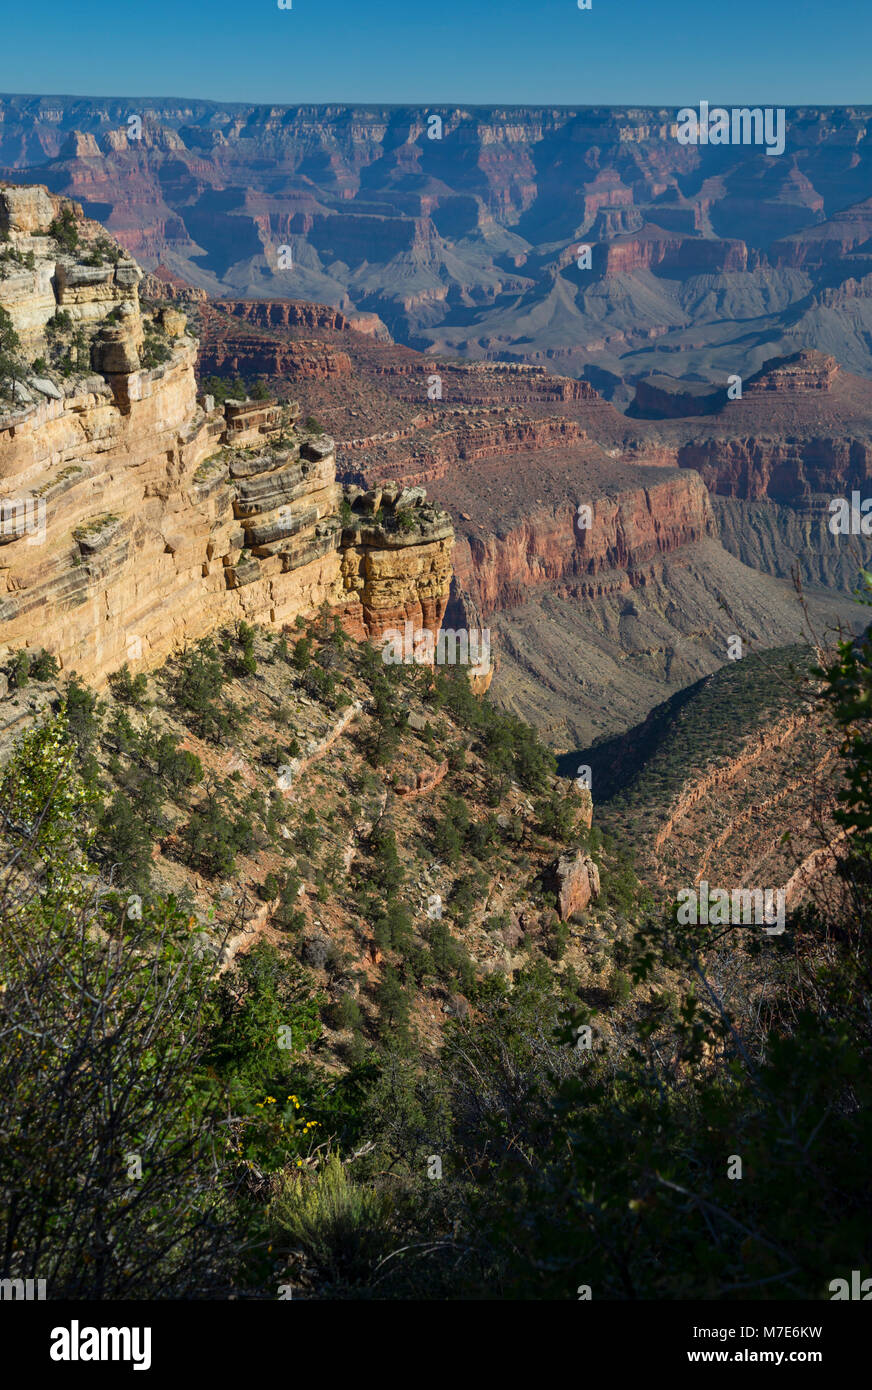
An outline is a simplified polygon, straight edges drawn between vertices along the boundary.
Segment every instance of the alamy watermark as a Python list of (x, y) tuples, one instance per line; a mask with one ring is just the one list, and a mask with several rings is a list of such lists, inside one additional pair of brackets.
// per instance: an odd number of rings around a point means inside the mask
[(731, 108), (710, 107), (708, 101), (700, 101), (698, 113), (694, 108), (686, 107), (679, 110), (677, 116), (678, 126), (676, 137), (680, 144), (707, 145), (766, 145), (766, 155), (771, 156), (783, 154), (785, 147), (785, 108)]
[(785, 929), (786, 897), (784, 889), (711, 888), (703, 879), (697, 887), (679, 890), (678, 897), (677, 921), (679, 925), (706, 925), (763, 926), (768, 935), (782, 934)]
[(56, 1326), (51, 1332), (50, 1358), (54, 1361), (116, 1361), (132, 1362), (133, 1371), (148, 1370), (151, 1365), (151, 1327), (109, 1327), (81, 1326), (77, 1319), (72, 1319), (69, 1326)]
[(844, 497), (835, 498), (830, 501), (828, 509), (831, 515), (828, 524), (829, 532), (834, 535), (859, 535), (868, 536), (872, 535), (872, 497), (863, 499), (859, 491), (852, 491), (850, 502)]
[(863, 1278), (861, 1271), (854, 1268), (851, 1272), (850, 1285), (848, 1280), (844, 1278), (836, 1278), (831, 1281), (828, 1286), (831, 1293), (831, 1301), (868, 1301), (872, 1300), (872, 1278)]
[(472, 630), (440, 629), (437, 638), (430, 629), (416, 629), (412, 621), (406, 621), (402, 632), (398, 629), (387, 629), (383, 634), (382, 659), (385, 664), (453, 665), (468, 666), (476, 675), (486, 675), (490, 669), (490, 629)]
[(12, 1300), (33, 1301), (42, 1301), (46, 1299), (46, 1280), (29, 1278), (5, 1278), (0, 1280), (0, 1301)]

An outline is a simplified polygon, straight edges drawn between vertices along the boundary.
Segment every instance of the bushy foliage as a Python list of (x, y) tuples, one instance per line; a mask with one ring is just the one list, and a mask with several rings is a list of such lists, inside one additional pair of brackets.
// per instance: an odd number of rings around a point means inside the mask
[(273, 1241), (287, 1256), (293, 1254), (311, 1279), (327, 1294), (332, 1287), (363, 1284), (371, 1277), (379, 1259), (389, 1252), (396, 1203), (386, 1186), (356, 1182), (337, 1152), (330, 1152), (317, 1171), (282, 1176), (267, 1212)]
[(74, 254), (79, 244), (79, 233), (74, 210), (69, 204), (65, 204), (57, 217), (52, 220), (49, 229), (49, 233), (59, 244), (62, 250), (70, 254)]
[[(869, 919), (872, 887), (872, 636), (842, 644), (821, 671), (822, 705), (840, 733), (844, 788), (837, 810), (838, 892), (794, 915), (784, 936), (731, 939), (712, 927), (677, 928), (638, 886), (627, 845), (593, 830), (582, 841), (601, 867), (602, 896), (583, 926), (586, 972), (566, 947), (572, 930), (548, 908), (535, 865), (512, 847), (520, 835), (576, 836), (577, 801), (553, 790), (550, 755), (522, 725), (471, 694), (466, 677), (386, 667), (367, 646), (349, 658), (328, 625), (311, 626), (307, 667), (274, 671), (290, 684), (312, 667), (337, 680), (353, 668), (372, 690), (377, 734), (366, 750), (377, 767), (407, 732), (403, 695), (424, 692), (436, 727), (447, 710), (486, 769), (492, 795), (512, 781), (536, 798), (536, 830), (473, 806), (466, 775), (436, 797), (412, 847), (377, 797), (388, 778), (371, 768), (355, 774), (345, 806), (352, 824), (368, 819), (346, 887), (341, 820), (326, 803), (297, 816), (235, 775), (221, 782), (178, 744), (127, 672), (114, 678), (109, 715), (78, 680), (68, 681), (58, 709), (23, 737), (0, 778), (0, 833), (8, 862), (0, 903), (0, 1190), (13, 1194), (0, 1215), (0, 1267), (5, 1277), (50, 1274), (60, 1294), (101, 1297), (272, 1291), (276, 1271), (314, 1298), (574, 1299), (581, 1283), (598, 1299), (822, 1298), (831, 1278), (872, 1263), (865, 1157), (872, 1135)], [(257, 897), (278, 904), (270, 925), (280, 946), (254, 944), (220, 972), (200, 940), (201, 891), (187, 909), (150, 891), (150, 855), (157, 836), (165, 849), (216, 880), (268, 843), (271, 857), (240, 885), (237, 921)], [(235, 633), (179, 654), (163, 678), (175, 710), (204, 738), (221, 739), (232, 716), (224, 685), (265, 649), (243, 623)], [(491, 939), (512, 927), (516, 906), (493, 893), (487, 858), (511, 854), (530, 869), (529, 962), (509, 979), (475, 969), (463, 931), (479, 908)], [(423, 917), (416, 851), (455, 868), (443, 918)], [(316, 957), (306, 922), (339, 894), (348, 895), (347, 936)], [(109, 790), (93, 760), (98, 741), (113, 770)], [(742, 1181), (729, 1180), (730, 1156), (742, 1157)], [(129, 1177), (130, 1154), (142, 1157), (143, 1179)], [(278, 817), (292, 826), (275, 850)]]
[(148, 683), (146, 675), (142, 673), (132, 676), (126, 662), (121, 669), (109, 676), (110, 688), (115, 699), (141, 708), (147, 695)]
[(18, 881), (6, 873), (0, 893), (0, 1173), (0, 1278), (44, 1278), (52, 1298), (102, 1299), (131, 1297), (202, 1296), (226, 1286), (233, 1274), (238, 1246), (229, 1183), (213, 1160), (221, 1146), (218, 1116), (201, 1073), (205, 974), (184, 948), (185, 922), (172, 902), (145, 904), (138, 926), (151, 932), (152, 949), (145, 955), (93, 892), (88, 871), (93, 795), (77, 771), (63, 710), (26, 736), (5, 772), (1, 790), (5, 841), (18, 844)]
[(190, 716), (191, 725), (202, 737), (214, 742), (221, 742), (228, 734), (240, 715), (231, 702), (223, 698), (224, 669), (214, 643), (209, 639), (205, 639), (177, 655), (165, 670), (165, 681), (170, 698), (179, 710)]

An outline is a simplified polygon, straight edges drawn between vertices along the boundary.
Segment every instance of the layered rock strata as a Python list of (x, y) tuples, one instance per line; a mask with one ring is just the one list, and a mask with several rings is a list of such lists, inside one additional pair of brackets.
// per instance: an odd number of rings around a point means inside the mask
[[(334, 442), (323, 431), (300, 428), (298, 405), (198, 398), (194, 369), (197, 347), (176, 307), (144, 314), (138, 299), (139, 268), (110, 248), (102, 265), (91, 265), (97, 233), (73, 204), (65, 215), (78, 229), (78, 249), (62, 255), (49, 229), (64, 210), (41, 189), (2, 189), (0, 219), (19, 247), (30, 238), (29, 294), (14, 280), (0, 280), (0, 305), (7, 306), (19, 333), (25, 395), (0, 396), (0, 656), (22, 645), (49, 649), (62, 665), (97, 683), (126, 661), (134, 670), (162, 661), (174, 646), (237, 619), (281, 627), (328, 604), (356, 636), (376, 638), (403, 619), (438, 632), (449, 591), (453, 534), (450, 520), (417, 489), (412, 495), (395, 485), (373, 493), (354, 488), (346, 498), (336, 479)], [(84, 328), (76, 360), (57, 359), (50, 323), (65, 310)], [(31, 352), (41, 359), (41, 376), (23, 366)]]

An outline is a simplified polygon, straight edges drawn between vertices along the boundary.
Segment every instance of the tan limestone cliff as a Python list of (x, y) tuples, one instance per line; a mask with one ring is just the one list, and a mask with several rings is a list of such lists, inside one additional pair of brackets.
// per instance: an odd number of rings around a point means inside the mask
[[(143, 310), (138, 298), (139, 269), (71, 206), (80, 244), (63, 254), (48, 229), (62, 209), (44, 190), (0, 188), (0, 224), (33, 254), (34, 266), (14, 264), (14, 276), (0, 280), (0, 305), (7, 306), (21, 338), (23, 392), (0, 398), (0, 655), (23, 646), (49, 649), (67, 669), (98, 683), (126, 661), (135, 671), (162, 661), (175, 646), (238, 619), (281, 627), (328, 604), (356, 636), (376, 638), (403, 619), (437, 632), (447, 602), (453, 537), (450, 519), (426, 500), (423, 490), (386, 489), (377, 501), (356, 487), (346, 498), (336, 481), (334, 441), (322, 433), (298, 427), (299, 407), (262, 402), (198, 400), (194, 370), (197, 348), (177, 307)], [(70, 324), (79, 336), (71, 351), (57, 349), (56, 338)], [(19, 267), (28, 275), (28, 293), (19, 285)], [(40, 369), (25, 367), (32, 353)]]

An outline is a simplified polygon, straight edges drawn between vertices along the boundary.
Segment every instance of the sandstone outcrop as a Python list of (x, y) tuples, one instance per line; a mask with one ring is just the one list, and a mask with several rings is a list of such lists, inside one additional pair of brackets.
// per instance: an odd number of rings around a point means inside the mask
[(158, 266), (155, 271), (144, 275), (140, 284), (140, 294), (143, 299), (158, 301), (165, 300), (193, 304), (201, 304), (207, 300), (206, 292), (199, 288), (188, 285), (183, 279), (162, 266)]
[(264, 337), (250, 336), (216, 343), (201, 351), (200, 362), (201, 371), (222, 376), (242, 376), (249, 379), (253, 377), (276, 376), (293, 383), (312, 380), (323, 380), (352, 373), (352, 363), (347, 353), (333, 349), (316, 341), (296, 341), (287, 345)]
[(346, 441), (341, 452), (348, 473), (358, 473), (364, 479), (374, 475), (391, 478), (409, 485), (433, 482), (442, 478), (458, 463), (470, 464), (520, 448), (533, 452), (559, 444), (573, 445), (585, 437), (577, 422), (560, 418), (532, 418), (519, 412), (507, 415), (502, 411), (491, 412), (485, 407), (463, 407), (441, 412), (438, 418), (425, 419), (405, 430), (393, 431), (381, 436)]
[(585, 851), (579, 850), (574, 854), (568, 853), (559, 858), (555, 871), (559, 917), (564, 923), (575, 913), (583, 911), (591, 902), (598, 899), (600, 892), (599, 870), (594, 860)]
[(448, 772), (448, 761), (443, 759), (443, 762), (435, 766), (416, 771), (410, 770), (399, 773), (396, 780), (395, 789), (398, 796), (407, 799), (428, 794), (436, 788), (444, 779)]
[(665, 274), (670, 271), (686, 273), (741, 272), (747, 269), (748, 252), (745, 243), (739, 240), (721, 240), (676, 236), (655, 225), (648, 224), (628, 236), (596, 245), (592, 265), (605, 277), (630, 274), (640, 270), (662, 269)]
[(30, 403), (0, 402), (0, 486), (5, 498), (0, 553), (0, 653), (28, 644), (50, 649), (63, 665), (98, 683), (126, 661), (134, 670), (160, 662), (178, 642), (195, 639), (221, 624), (241, 619), (280, 627), (327, 604), (355, 636), (376, 638), (405, 619), (437, 632), (448, 597), (453, 536), (451, 521), (421, 494), (411, 498), (387, 487), (376, 511), (357, 487), (345, 498), (336, 477), (334, 441), (321, 431), (301, 427), (294, 403), (198, 400), (194, 368), (197, 348), (178, 309), (165, 306), (144, 314), (138, 299), (139, 268), (103, 240), (105, 264), (88, 265), (97, 232), (73, 209), (83, 251), (60, 254), (45, 222), (59, 216), (58, 203), (42, 190), (26, 190), (29, 198), (4, 188), (0, 200), (11, 234), (38, 244), (29, 297), (8, 294), (9, 280), (0, 280), (0, 294), (35, 352), (51, 353), (50, 317), (67, 308), (85, 335), (85, 360), (70, 371), (49, 365), (46, 391), (36, 385)]
[(767, 363), (764, 368), (747, 382), (744, 388), (745, 394), (776, 392), (780, 394), (795, 392), (820, 391), (829, 393), (840, 367), (833, 356), (814, 350), (803, 349), (793, 355)]

